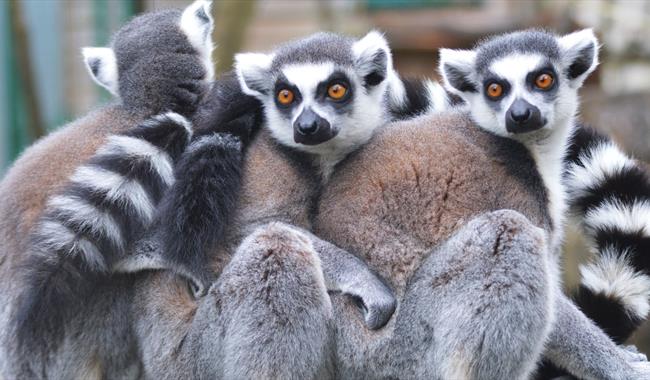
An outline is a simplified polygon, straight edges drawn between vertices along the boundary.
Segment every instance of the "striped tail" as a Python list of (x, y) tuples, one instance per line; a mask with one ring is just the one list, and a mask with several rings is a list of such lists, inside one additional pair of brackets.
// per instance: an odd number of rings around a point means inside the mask
[(598, 256), (592, 262), (580, 268), (581, 284), (575, 299), (578, 306), (618, 343), (624, 342), (647, 317), (650, 307), (650, 177), (641, 165), (623, 154), (613, 142), (593, 130), (582, 127), (577, 130), (568, 158), (567, 187), (572, 211), (582, 220), (585, 233)]
[(51, 352), (63, 338), (66, 322), (91, 294), (94, 285), (108, 278), (116, 262), (124, 257), (129, 247), (152, 221), (155, 209), (164, 192), (174, 181), (173, 164), (188, 144), (192, 133), (189, 122), (177, 114), (169, 113), (157, 116), (122, 134), (112, 135), (87, 163), (77, 169), (62, 190), (49, 199), (44, 213), (32, 230), (28, 256), (22, 267), (25, 287), (19, 298), (14, 317), (17, 341), (27, 355), (29, 350), (44, 349)]
[(171, 263), (171, 268), (180, 274), (193, 280), (197, 294), (203, 294), (207, 289), (211, 274), (208, 265), (211, 249), (223, 242), (228, 224), (232, 221), (232, 215), (236, 207), (241, 184), (242, 156), (242, 146), (237, 138), (226, 134), (214, 133), (203, 136), (192, 142), (177, 164), (175, 182), (162, 198), (154, 225), (151, 229), (152, 239), (160, 245), (160, 254), (166, 262)]
[(427, 79), (421, 79), (401, 78), (395, 74), (389, 78), (389, 84), (387, 98), (387, 106), (389, 117), (393, 120), (403, 120), (412, 118), (424, 114), (441, 113), (449, 109), (462, 103), (461, 99), (445, 90), (443, 86), (437, 82)]

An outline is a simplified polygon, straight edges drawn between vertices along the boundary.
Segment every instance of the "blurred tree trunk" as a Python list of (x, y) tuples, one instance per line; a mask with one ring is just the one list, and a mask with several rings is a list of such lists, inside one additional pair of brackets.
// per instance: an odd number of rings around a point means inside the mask
[(13, 42), (14, 52), (21, 81), (27, 110), (27, 130), (30, 137), (33, 140), (37, 139), (45, 134), (37, 93), (30, 56), (29, 47), (30, 45), (28, 33), (24, 23), (21, 5), (19, 0), (9, 0), (9, 15), (11, 34), (14, 40)]
[(215, 29), (213, 33), (213, 38), (217, 46), (213, 57), (216, 61), (216, 73), (222, 73), (231, 70), (233, 63), (234, 54), (238, 53), (241, 49), (243, 44), (247, 28), (253, 16), (256, 0), (226, 0), (215, 3), (212, 11), (215, 22)]

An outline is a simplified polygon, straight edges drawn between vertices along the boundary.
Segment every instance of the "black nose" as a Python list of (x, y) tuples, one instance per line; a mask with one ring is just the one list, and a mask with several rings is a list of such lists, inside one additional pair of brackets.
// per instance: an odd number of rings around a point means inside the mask
[(545, 123), (541, 114), (541, 113), (537, 107), (529, 103), (525, 99), (517, 98), (508, 110), (506, 116), (506, 128), (509, 133), (524, 133), (537, 130), (543, 127)]
[(316, 134), (325, 120), (317, 114), (307, 107), (299, 116), (294, 123), (294, 128), (296, 132), (302, 135), (308, 136)]
[(333, 130), (329, 122), (309, 108), (305, 108), (294, 123), (294, 140), (295, 142), (307, 145), (315, 145), (326, 141), (332, 138), (336, 135), (336, 131)]
[(297, 129), (298, 133), (305, 135), (311, 135), (315, 134), (318, 130), (319, 126), (316, 120), (312, 120), (314, 121), (304, 123), (300, 123), (297, 125)]

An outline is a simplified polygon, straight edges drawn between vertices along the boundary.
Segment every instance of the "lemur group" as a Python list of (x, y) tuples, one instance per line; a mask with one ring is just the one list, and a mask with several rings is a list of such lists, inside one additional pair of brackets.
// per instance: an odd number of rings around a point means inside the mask
[[(0, 379), (560, 379), (650, 379), (650, 363), (642, 353), (624, 343), (648, 317), (650, 287), (650, 177), (642, 164), (627, 156), (608, 138), (580, 123), (579, 89), (598, 64), (599, 43), (591, 29), (560, 36), (545, 30), (518, 31), (485, 39), (470, 50), (441, 49), (438, 69), (443, 82), (404, 79), (395, 69), (387, 39), (376, 30), (360, 38), (322, 32), (280, 45), (267, 53), (237, 53), (233, 71), (215, 78), (211, 57), (213, 24), (209, 1), (199, 0), (182, 10), (164, 10), (138, 16), (116, 32), (109, 47), (83, 49), (83, 57), (91, 77), (115, 96), (115, 101), (55, 131), (26, 150), (0, 182)], [(563, 234), (568, 218), (574, 218), (591, 246), (592, 258), (581, 267), (581, 286), (567, 295), (560, 281)]]

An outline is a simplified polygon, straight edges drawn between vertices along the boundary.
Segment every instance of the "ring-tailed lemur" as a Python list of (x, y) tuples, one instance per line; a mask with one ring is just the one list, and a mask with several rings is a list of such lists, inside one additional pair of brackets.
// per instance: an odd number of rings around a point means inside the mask
[[(598, 44), (592, 30), (585, 30), (557, 38), (548, 32), (536, 31), (517, 32), (489, 40), (470, 51), (441, 50), (440, 69), (447, 89), (465, 101), (473, 121), (480, 127), (499, 136), (511, 138), (523, 144), (529, 151), (542, 178), (551, 220), (549, 239), (551, 251), (558, 252), (561, 243), (567, 206), (563, 176), (565, 169), (564, 162), (575, 127), (575, 118), (578, 107), (578, 90), (586, 78), (598, 64)], [(594, 289), (615, 278), (624, 284), (637, 300), (626, 300), (625, 306), (635, 302), (646, 304), (650, 286), (647, 277), (643, 278), (620, 264), (626, 262), (625, 254), (618, 262), (613, 259), (638, 242), (628, 242), (618, 234), (621, 229), (631, 234), (642, 234), (645, 227), (639, 218), (645, 209), (643, 204), (631, 205), (630, 210), (620, 210), (619, 201), (599, 206), (597, 200), (589, 199), (589, 192), (601, 192), (599, 181), (612, 180), (616, 175), (614, 170), (620, 170), (626, 165), (637, 168), (624, 156), (610, 145), (603, 145), (600, 152), (587, 145), (581, 148), (592, 153), (582, 153), (570, 169), (570, 182), (576, 204), (587, 203), (586, 207), (596, 207), (585, 214), (584, 221), (590, 230), (601, 233), (601, 238), (614, 245), (625, 244), (621, 247), (602, 247), (601, 253), (611, 259), (597, 270), (583, 269), (583, 280), (586, 287)], [(618, 159), (614, 169), (596, 165), (592, 172), (589, 160), (609, 159)], [(580, 373), (582, 363), (564, 363), (558, 359), (558, 364), (563, 365), (579, 376), (605, 375)], [(561, 350), (563, 338), (551, 333), (550, 350)], [(629, 171), (624, 174), (628, 179), (638, 183), (639, 177)], [(638, 305), (634, 310), (637, 316), (647, 314), (647, 310), (639, 311)], [(560, 281), (556, 272), (554, 282), (559, 285)], [(616, 297), (624, 298), (631, 296), (618, 293)], [(608, 253), (612, 248), (620, 251)], [(635, 195), (630, 191), (624, 192), (628, 195)], [(560, 326), (558, 331), (569, 326)]]
[(174, 180), (174, 162), (189, 142), (192, 132), (190, 123), (178, 113), (192, 114), (201, 96), (208, 88), (213, 75), (210, 61), (212, 20), (209, 15), (209, 2), (197, 1), (184, 10), (168, 10), (137, 17), (116, 33), (110, 47), (83, 49), (84, 61), (93, 79), (120, 98), (118, 102), (102, 108), (47, 137), (31, 148), (19, 159), (2, 182), (2, 189), (21, 188), (22, 177), (29, 172), (30, 180), (41, 184), (20, 194), (3, 213), (9, 220), (20, 220), (21, 231), (14, 244), (26, 253), (18, 259), (21, 290), (3, 317), (10, 318), (17, 341), (7, 343), (8, 336), (3, 337), (4, 347), (18, 347), (8, 357), (25, 359), (24, 370), (39, 373), (45, 356), (57, 347), (78, 302), (84, 302), (95, 284), (103, 282), (110, 273), (160, 268), (161, 262), (124, 261), (130, 244), (151, 222), (162, 194)]
[[(387, 43), (378, 33), (372, 32), (358, 41), (333, 34), (321, 33), (283, 45), (270, 54), (239, 54), (235, 57), (237, 75), (245, 93), (255, 96), (263, 105), (266, 120), (263, 131), (253, 140), (248, 157), (244, 160), (243, 190), (238, 199), (233, 221), (227, 225), (218, 213), (213, 200), (206, 196), (231, 179), (215, 176), (211, 166), (220, 164), (206, 156), (219, 143), (207, 138), (197, 140), (177, 169), (187, 174), (172, 187), (161, 207), (159, 219), (143, 249), (147, 251), (151, 244), (160, 244), (159, 253), (190, 266), (188, 271), (201, 274), (208, 271), (209, 253), (216, 249), (225, 260), (232, 254), (243, 238), (263, 224), (274, 221), (282, 221), (309, 232), (311, 206), (316, 199), (320, 188), (338, 161), (367, 141), (375, 129), (384, 124), (386, 118), (383, 103), (387, 87), (395, 79)], [(369, 327), (375, 329), (385, 325), (394, 309), (394, 300), (388, 289), (355, 257), (311, 236), (319, 252), (329, 290), (347, 293), (361, 300)], [(212, 236), (201, 236), (204, 227), (191, 227), (197, 223), (223, 226), (224, 239), (216, 242)], [(290, 178), (277, 178), (268, 168), (274, 164), (293, 167)], [(187, 250), (186, 239), (195, 240), (200, 248)], [(269, 189), (261, 197), (255, 194), (261, 186)], [(184, 252), (194, 253), (192, 258)]]
[[(324, 81), (327, 85), (318, 86), (315, 82), (311, 87), (317, 89), (304, 91), (296, 85), (291, 86), (286, 80), (282, 81), (274, 86), (264, 85), (264, 81), (275, 82), (272, 80), (269, 81), (269, 77), (274, 79), (273, 72), (273, 61), (275, 57), (269, 61), (268, 56), (266, 60), (262, 57), (256, 56), (254, 62), (263, 68), (262, 73), (258, 75), (253, 75), (252, 82), (253, 86), (257, 86), (258, 91), (251, 92), (260, 98), (265, 105), (267, 116), (272, 123), (275, 120), (285, 120), (284, 124), (277, 123), (275, 131), (271, 125), (271, 136), (278, 136), (277, 139), (285, 141), (287, 145), (304, 150), (316, 152), (322, 152), (324, 147), (316, 146), (315, 148), (302, 146), (296, 142), (301, 141), (308, 144), (314, 142), (321, 143), (328, 140), (336, 131), (332, 132), (330, 126), (322, 120), (312, 115), (310, 110), (299, 102), (294, 114), (286, 110), (292, 110), (291, 106), (296, 98), (297, 90), (308, 93), (311, 97), (304, 101), (315, 103), (316, 108), (318, 105), (319, 86), (321, 95), (328, 93), (331, 88), (340, 83)], [(289, 204), (298, 200), (299, 203), (305, 203), (310, 202), (310, 196), (304, 197), (312, 191), (297, 191), (295, 187), (295, 181), (301, 178), (301, 174), (310, 171), (310, 168), (303, 165), (296, 168), (297, 172), (287, 167), (283, 160), (278, 160), (273, 151), (275, 146), (259, 142), (268, 139), (268, 135), (262, 135), (259, 139), (254, 142), (249, 153), (250, 155), (245, 162), (244, 175), (244, 184), (241, 203), (245, 205), (244, 209), (249, 209), (249, 216), (239, 214), (238, 224), (248, 225), (251, 220), (267, 220), (263, 212), (255, 213), (260, 210), (261, 206), (254, 206), (256, 203), (261, 201), (267, 208), (270, 201), (277, 202), (277, 206), (273, 205), (276, 211), (272, 213), (274, 218), (278, 220), (278, 215), (283, 216), (288, 213), (295, 212), (293, 208), (288, 207)], [(568, 313), (569, 317), (565, 317), (561, 322), (567, 322), (560, 334), (566, 333), (570, 340), (572, 335), (571, 329), (574, 328), (581, 334), (585, 334), (586, 338), (575, 341), (580, 342), (596, 343), (594, 350), (581, 350), (575, 355), (593, 355), (595, 361), (601, 360), (599, 363), (592, 363), (587, 360), (582, 361), (574, 356), (568, 356), (571, 360), (575, 359), (574, 365), (583, 366), (582, 371), (578, 370), (581, 373), (591, 374), (595, 373), (600, 374), (611, 374), (620, 369), (625, 373), (634, 376), (639, 374), (630, 367), (626, 367), (628, 358), (625, 353), (618, 349), (600, 333), (595, 327), (591, 326), (585, 318), (580, 316), (578, 311), (563, 303), (562, 310)], [(245, 246), (254, 245), (256, 250), (264, 247), (258, 247), (260, 236), (259, 234), (280, 234), (287, 231), (276, 231), (277, 227), (274, 225), (264, 232), (259, 232), (244, 243)], [(235, 349), (234, 353), (227, 354), (239, 359), (232, 362), (241, 364), (242, 358), (236, 355), (236, 351), (240, 353), (245, 357), (244, 353), (248, 352), (245, 348), (249, 339), (243, 336), (241, 341), (233, 340), (239, 342), (234, 345), (228, 347)], [(273, 331), (279, 329), (279, 327), (274, 328), (272, 318), (263, 326), (267, 326), (261, 329), (259, 324), (257, 332), (260, 336), (268, 334), (273, 335)], [(233, 267), (239, 268), (238, 265), (242, 264), (242, 260), (246, 260), (251, 259), (246, 257), (246, 249), (241, 249), (233, 260), (239, 264), (233, 264)], [(243, 368), (250, 368), (257, 365), (266, 364), (261, 356), (257, 356), (255, 360), (243, 360), (247, 363)], [(539, 331), (542, 335), (537, 336), (538, 340), (534, 340), (530, 344), (540, 349), (543, 342), (543, 335), (549, 332), (543, 329)], [(555, 271), (551, 270), (545, 275), (549, 277), (549, 287), (557, 288), (557, 281), (554, 280)], [(527, 363), (528, 367), (521, 369), (522, 373), (526, 373), (532, 369), (537, 356), (532, 356), (533, 362)], [(274, 182), (281, 180), (284, 191), (277, 192), (271, 187), (279, 185)], [(304, 210), (294, 214), (299, 216), (296, 220), (309, 220), (304, 216)], [(306, 123), (307, 128), (304, 128), (301, 118), (305, 114), (305, 120), (309, 119), (309, 123)], [(553, 314), (545, 310), (545, 317), (548, 317), (549, 324)], [(367, 218), (369, 215), (364, 215), (363, 210), (357, 210), (362, 213), (357, 215), (361, 218)], [(254, 311), (250, 310), (240, 315), (255, 315)], [(523, 162), (518, 165), (519, 170), (522, 170), (527, 162)], [(600, 359), (601, 354), (606, 356), (611, 354), (611, 358)], [(322, 78), (328, 78), (329, 72), (322, 74)], [(251, 294), (255, 294), (256, 287), (251, 287)], [(268, 375), (277, 375), (281, 372), (269, 372)], [(290, 121), (296, 121), (293, 125), (286, 122), (286, 118)], [(296, 160), (296, 163), (310, 161), (305, 161), (303, 156), (303, 160)], [(338, 239), (345, 245), (345, 238)], [(285, 63), (280, 55), (279, 63)], [(336, 93), (339, 92), (340, 88), (331, 90)], [(541, 187), (534, 190), (544, 192)], [(300, 337), (297, 337), (298, 341), (297, 345), (300, 346)], [(320, 253), (323, 251), (317, 247), (316, 251)], [(285, 368), (285, 371), (290, 371), (294, 368)], [(317, 77), (313, 80), (316, 82), (321, 78)], [(338, 159), (335, 155), (329, 157), (335, 157), (335, 163)], [(269, 254), (275, 250), (269, 248)], [(254, 352), (254, 348), (250, 347), (250, 352)], [(531, 357), (525, 357), (527, 361), (531, 360)], [(233, 239), (237, 244), (240, 239)], [(285, 129), (276, 128), (283, 125)], [(325, 175), (328, 176), (328, 170), (325, 170)], [(239, 320), (240, 323), (245, 323), (245, 320)], [(316, 345), (323, 342), (312, 342)], [(545, 280), (539, 280), (541, 285)], [(237, 323), (237, 321), (231, 321), (228, 323)], [(236, 370), (234, 363), (232, 371)], [(285, 221), (292, 219), (285, 217)], [(273, 368), (274, 371), (278, 371), (278, 368)], [(263, 178), (271, 176), (268, 180)], [(516, 150), (516, 145), (511, 147)], [(551, 308), (551, 303), (546, 305)], [(298, 72), (301, 70), (292, 68)], [(304, 326), (298, 322), (295, 322), (301, 326)], [(513, 230), (518, 227), (512, 226)], [(521, 156), (525, 158), (526, 153)], [(343, 191), (340, 193), (344, 194), (347, 192)], [(328, 65), (320, 62), (324, 66)], [(417, 169), (413, 169), (417, 174)], [(294, 220), (293, 224), (298, 224)], [(541, 268), (543, 272), (546, 268)], [(602, 352), (597, 351), (602, 348)], [(617, 363), (618, 359), (622, 362)], [(398, 266), (400, 264), (391, 264)], [(406, 270), (405, 273), (411, 273)], [(345, 97), (345, 93), (341, 96)], [(345, 236), (344, 232), (341, 236)], [(242, 276), (241, 272), (238, 276)], [(538, 247), (535, 249), (542, 249)], [(289, 241), (293, 240), (288, 238)]]
[[(142, 337), (148, 374), (184, 373), (185, 369), (206, 377), (357, 378), (526, 378), (540, 357), (552, 320), (552, 295), (557, 295), (545, 232), (534, 226), (550, 226), (543, 184), (526, 147), (511, 139), (497, 137), (480, 129), (462, 112), (418, 118), (380, 129), (374, 138), (341, 163), (324, 186), (318, 207), (313, 214), (315, 233), (359, 255), (393, 285), (400, 304), (396, 315), (383, 330), (367, 331), (347, 298), (326, 294), (318, 252), (298, 229), (272, 223), (247, 236), (205, 297), (197, 301), (195, 309), (177, 301), (177, 290), (152, 286), (142, 291), (138, 334)], [(644, 378), (648, 373), (648, 364), (616, 346), (565, 298), (556, 303), (565, 346), (550, 346), (548, 354), (588, 378)], [(269, 135), (262, 135), (251, 145), (245, 162), (241, 204), (277, 200), (276, 216), (295, 210), (286, 205), (309, 201), (294, 186), (309, 168), (295, 166), (275, 153), (275, 146), (261, 144)], [(151, 348), (171, 341), (178, 343), (176, 351)], [(209, 256), (214, 269), (224, 267), (219, 254)], [(163, 322), (151, 326), (150, 318), (160, 318)], [(328, 329), (332, 318), (336, 329)]]

